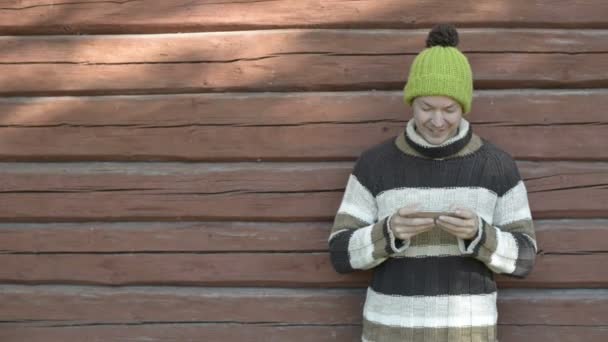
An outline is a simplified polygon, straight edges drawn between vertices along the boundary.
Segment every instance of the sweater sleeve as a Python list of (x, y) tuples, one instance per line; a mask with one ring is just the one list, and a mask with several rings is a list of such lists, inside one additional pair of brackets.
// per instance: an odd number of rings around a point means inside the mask
[(490, 269), (496, 273), (519, 278), (523, 278), (529, 274), (534, 266), (537, 249), (536, 238), (528, 200), (526, 187), (514, 162), (506, 167), (502, 176), (505, 183), (511, 185), (505, 193), (498, 197), (491, 224), (482, 218), (478, 218), (478, 234), (472, 241), (458, 240), (460, 250), (483, 262)]
[(393, 253), (401, 251), (408, 247), (409, 241), (396, 239), (389, 228), (390, 216), (378, 219), (377, 215), (378, 211), (376, 200), (365, 181), (370, 175), (365, 173), (361, 158), (359, 158), (353, 171), (349, 176), (343, 197), (335, 218), (328, 241), (331, 261), (335, 270), (340, 273), (345, 273), (373, 268), (383, 262)]

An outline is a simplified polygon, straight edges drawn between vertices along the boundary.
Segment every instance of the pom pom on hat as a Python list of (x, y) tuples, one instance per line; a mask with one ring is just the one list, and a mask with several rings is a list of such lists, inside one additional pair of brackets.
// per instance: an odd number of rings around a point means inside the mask
[(457, 31), (454, 26), (447, 24), (440, 24), (433, 27), (431, 31), (430, 31), (426, 40), (426, 47), (441, 46), (447, 47), (448, 46), (457, 47), (459, 40), (459, 36)]
[(459, 35), (455, 27), (449, 24), (440, 24), (433, 27), (427, 36), (426, 43), (427, 48), (420, 52), (413, 61), (410, 70), (408, 80), (404, 88), (404, 100), (407, 104), (411, 105), (415, 97), (422, 96), (436, 96), (440, 95), (451, 97), (461, 105), (463, 114), (467, 114), (471, 108), (473, 85), (472, 71), (466, 56), (456, 48), (459, 42)]

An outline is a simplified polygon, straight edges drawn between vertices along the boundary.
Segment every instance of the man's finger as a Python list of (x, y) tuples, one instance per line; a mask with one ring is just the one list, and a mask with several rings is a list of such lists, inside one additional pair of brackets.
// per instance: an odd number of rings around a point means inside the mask
[(444, 222), (442, 222), (438, 221), (437, 224), (439, 227), (443, 229), (454, 230), (455, 228), (454, 226), (448, 223)]
[(466, 223), (464, 219), (456, 218), (457, 217), (444, 216), (440, 216), (437, 221), (439, 222), (443, 222), (448, 223), (459, 226), (463, 226), (467, 224)]
[(458, 207), (456, 207), (451, 210), (455, 213), (456, 216), (466, 219), (469, 219), (474, 217), (474, 215), (472, 211), (466, 208)]
[(430, 218), (407, 218), (405, 219), (404, 220), (404, 224), (412, 226), (417, 226), (433, 224), (435, 223), (434, 219)]
[(467, 230), (467, 228), (465, 227), (457, 226), (449, 223), (443, 222), (437, 222), (441, 229), (442, 228), (455, 232), (466, 232)]
[(398, 217), (393, 220), (393, 224), (397, 226), (407, 226), (416, 227), (420, 226), (433, 225), (437, 223), (431, 218), (400, 218)]
[(404, 217), (413, 213), (417, 212), (418, 206), (420, 205), (408, 205), (410, 206), (403, 207), (398, 210), (398, 214), (403, 217)]

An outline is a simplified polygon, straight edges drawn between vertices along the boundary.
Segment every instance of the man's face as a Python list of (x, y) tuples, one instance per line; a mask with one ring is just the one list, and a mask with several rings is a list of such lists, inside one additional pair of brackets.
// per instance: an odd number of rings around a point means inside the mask
[(462, 118), (462, 109), (458, 102), (449, 97), (443, 96), (423, 96), (415, 98), (412, 104), (413, 110), (413, 115), (418, 133), (429, 143), (433, 145), (439, 145), (456, 135), (460, 123)]

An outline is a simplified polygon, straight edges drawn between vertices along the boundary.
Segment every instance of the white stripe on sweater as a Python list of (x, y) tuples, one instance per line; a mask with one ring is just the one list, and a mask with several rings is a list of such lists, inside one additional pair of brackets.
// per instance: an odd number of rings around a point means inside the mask
[(338, 210), (338, 213), (346, 213), (370, 224), (375, 222), (377, 215), (377, 211), (375, 199), (368, 189), (363, 185), (359, 181), (353, 174), (350, 174), (345, 190), (341, 204)]
[(492, 253), (489, 267), (497, 273), (513, 273), (516, 267), (516, 261), (519, 252), (517, 243), (512, 233), (502, 232), (499, 228), (493, 227), (489, 229), (495, 229), (497, 242), (496, 247), (496, 251)]
[(449, 211), (452, 204), (454, 204), (473, 210), (487, 222), (492, 222), (496, 202), (498, 197), (497, 194), (485, 188), (479, 187), (430, 188), (418, 188), (405, 187), (387, 190), (380, 193), (376, 198), (379, 210), (377, 214), (381, 218), (390, 215), (400, 208), (410, 204), (419, 203), (418, 211)]
[(436, 328), (448, 327), (490, 326), (497, 323), (496, 292), (490, 294), (474, 295), (413, 296), (384, 295), (368, 288), (363, 312), (363, 316), (369, 321), (379, 324), (397, 327), (432, 327)]
[(371, 237), (371, 232), (374, 226), (372, 225), (356, 230), (350, 238), (348, 245), (349, 257), (352, 269), (365, 269), (370, 268), (376, 265), (373, 255), (374, 247)]
[(410, 246), (402, 252), (393, 254), (390, 256), (395, 258), (402, 257), (420, 257), (443, 256), (457, 256), (463, 254), (459, 249), (457, 245), (453, 244), (454, 245), (427, 245), (417, 246), (419, 245)]
[(498, 198), (496, 208), (492, 222), (495, 225), (499, 226), (506, 225), (513, 222), (526, 219), (531, 219), (531, 213), (528, 201), (527, 192), (524, 182), (520, 180), (517, 184), (502, 196)]

